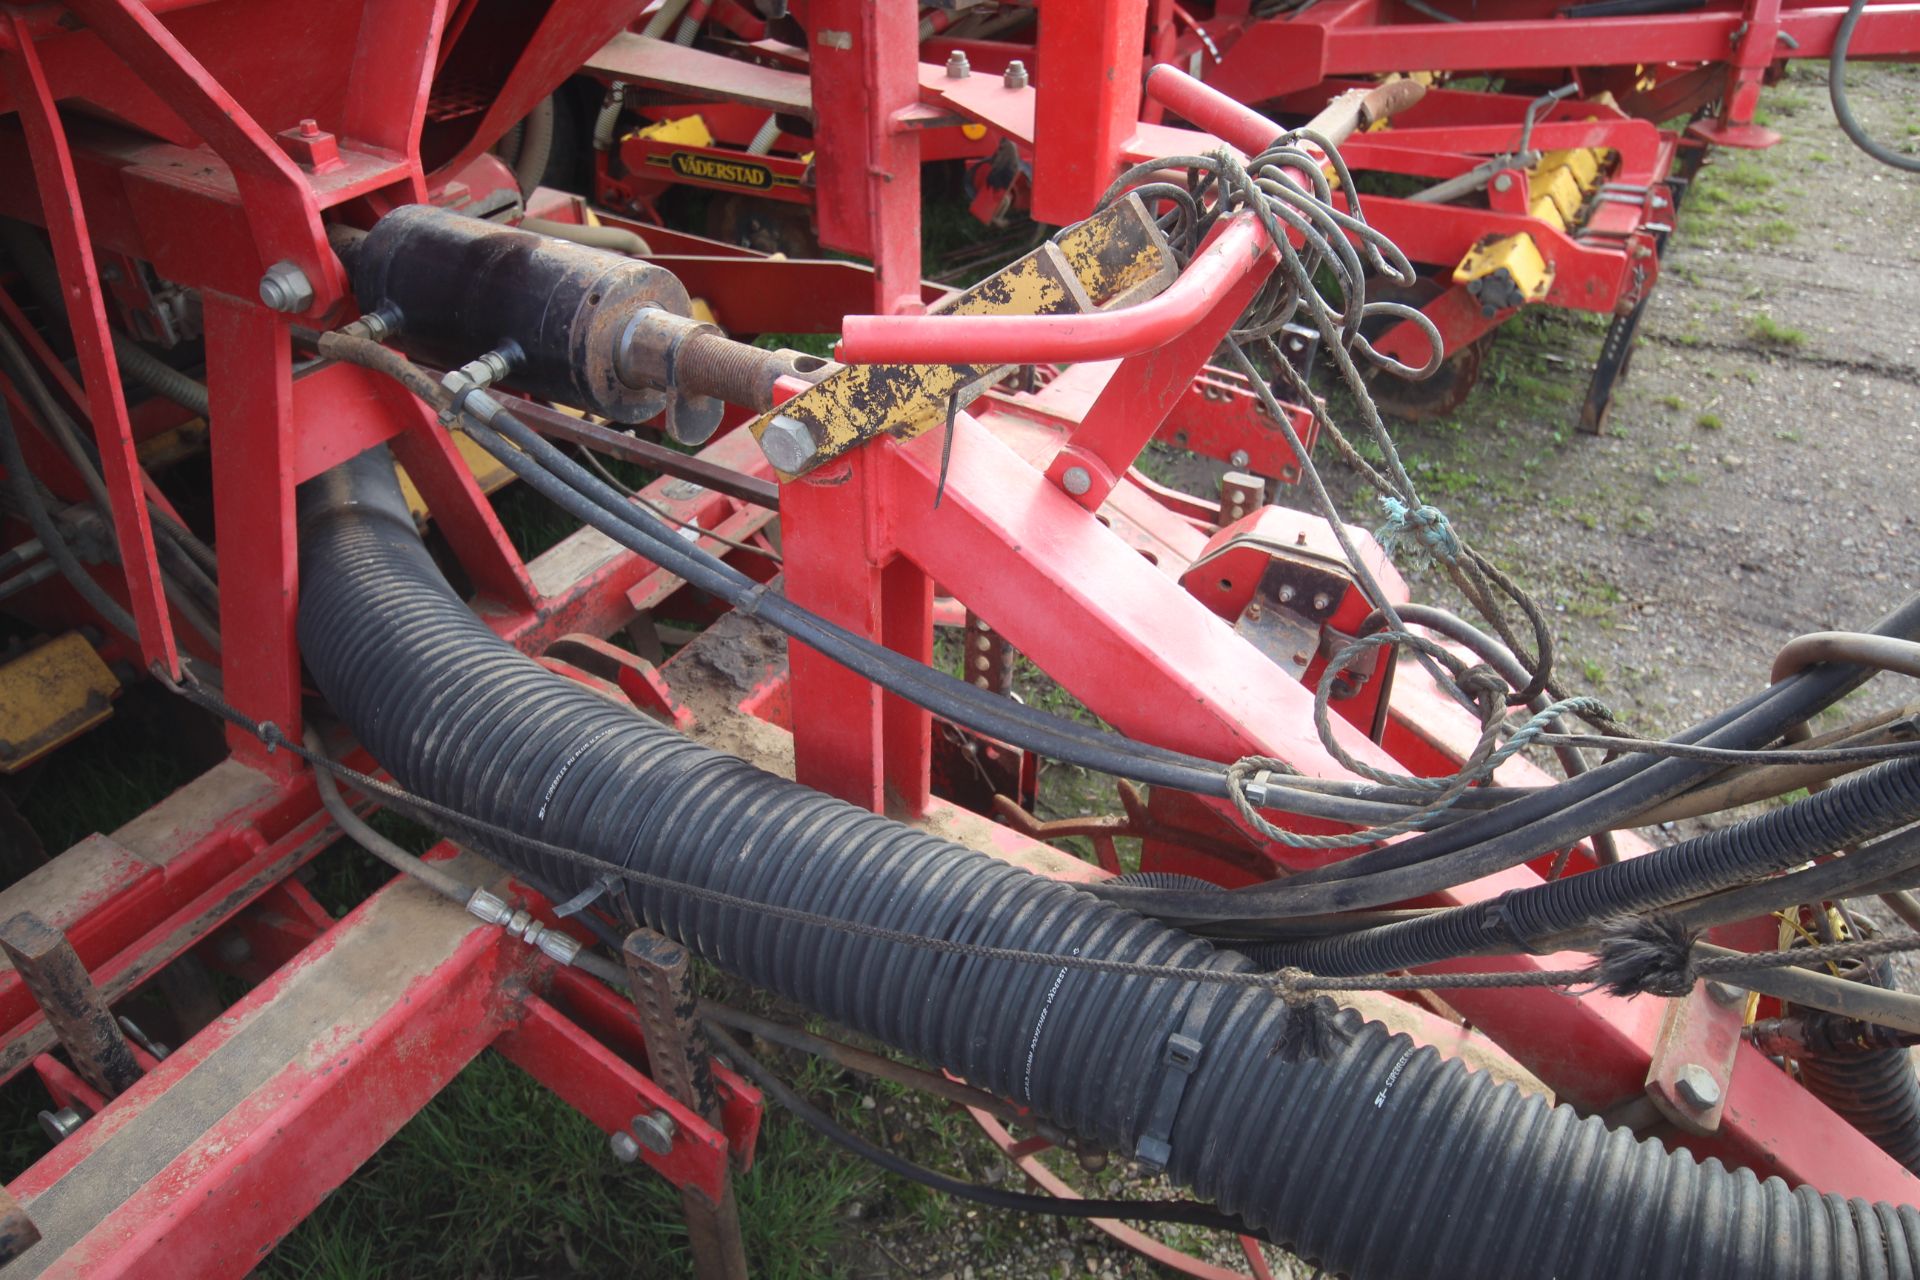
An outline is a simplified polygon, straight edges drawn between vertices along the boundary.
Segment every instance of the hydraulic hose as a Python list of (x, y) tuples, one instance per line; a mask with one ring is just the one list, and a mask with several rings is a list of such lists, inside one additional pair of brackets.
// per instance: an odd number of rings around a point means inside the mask
[[(1577, 842), (1592, 831), (1622, 827), (1632, 816), (1675, 796), (1721, 770), (1721, 766), (1701, 761), (1625, 756), (1491, 810), (1476, 812), (1448, 826), (1273, 883), (1209, 893), (1161, 891), (1109, 885), (1096, 890), (1107, 899), (1175, 921), (1241, 920), (1342, 911), (1402, 901), (1470, 881)], [(1864, 683), (1874, 672), (1849, 663), (1815, 665), (1771, 686), (1678, 735), (1673, 740), (1717, 747), (1759, 748)], [(1872, 627), (1877, 634), (1911, 638), (1920, 628), (1920, 598), (1917, 594)]]
[[(159, 396), (174, 402), (204, 418), (210, 413), (207, 386), (168, 364), (125, 333), (110, 330), (115, 357), (123, 374)], [(25, 224), (9, 219), (0, 220), (0, 236), (42, 307), (62, 326), (66, 321), (65, 303), (54, 262), (48, 249)]]
[(551, 156), (554, 137), (556, 111), (553, 99), (550, 95), (537, 103), (525, 120), (520, 146), (513, 162), (513, 171), (517, 183), (523, 192), (530, 193), (539, 186), (546, 172)]
[(1901, 760), (1854, 775), (1821, 792), (1749, 820), (1678, 843), (1656, 853), (1418, 919), (1285, 948), (1286, 963), (1324, 974), (1381, 973), (1465, 955), (1533, 949), (1558, 935), (1678, 903), (1779, 872), (1820, 855), (1898, 829), (1920, 817), (1920, 760)]
[(650, 247), (644, 239), (635, 232), (622, 228), (606, 226), (591, 226), (560, 222), (543, 218), (525, 217), (517, 224), (521, 229), (631, 256), (645, 256), (651, 252)]
[(1844, 76), (1854, 30), (1866, 7), (1866, 0), (1853, 0), (1835, 32), (1829, 63), (1829, 79), (1830, 97), (1836, 120), (1845, 135), (1872, 158), (1895, 168), (1911, 172), (1920, 172), (1920, 157), (1902, 155), (1869, 136), (1852, 111), (1844, 88)]
[(10, 413), (0, 400), (0, 467), (6, 471), (16, 504), (24, 515), (48, 557), (71, 586), (105, 623), (130, 639), (139, 640), (138, 628), (132, 614), (116, 600), (92, 577), (74, 554), (37, 490), (17, 440)]
[[(1165, 1139), (1167, 1174), (1314, 1263), (1355, 1278), (1622, 1275), (1869, 1277), (1920, 1275), (1920, 1213), (1756, 1179), (1581, 1118), (1347, 1013), (1325, 1057), (1290, 1061), (1273, 1053), (1295, 1011), (1267, 990), (938, 953), (629, 884), (637, 917), (724, 969), (1017, 1103), (1094, 1145), (1134, 1153), (1145, 1136)], [(318, 688), (400, 784), (488, 823), (675, 881), (927, 937), (1205, 969), (1242, 970), (1246, 962), (1086, 894), (768, 774), (689, 740), (540, 666), (499, 639), (450, 591), (415, 532), (382, 449), (307, 484), (301, 494), (300, 644)], [(539, 874), (563, 893), (585, 886), (592, 869), (463, 833), (464, 841)], [(1168, 1046), (1177, 1033), (1202, 1045), (1184, 1080), (1169, 1080)]]

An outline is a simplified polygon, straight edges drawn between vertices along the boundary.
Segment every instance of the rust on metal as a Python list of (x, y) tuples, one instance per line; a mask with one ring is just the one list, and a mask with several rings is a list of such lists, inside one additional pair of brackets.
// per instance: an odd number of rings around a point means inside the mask
[(94, 985), (77, 953), (61, 932), (47, 925), (31, 912), (22, 912), (0, 926), (0, 944), (47, 1019), (47, 1023), (67, 1050), (79, 1075), (106, 1097), (115, 1097), (140, 1079), (142, 1073), (131, 1048), (101, 993)]
[(590, 449), (676, 478), (689, 481), (754, 506), (776, 510), (780, 502), (777, 485), (569, 413), (532, 402), (515, 403), (514, 414), (543, 436), (583, 445)]
[[(687, 949), (655, 932), (641, 927), (628, 934), (623, 945), (623, 956), (646, 1045), (649, 1073), (670, 1096), (720, 1129), (723, 1119), (711, 1069), (709, 1044), (696, 1019), (698, 1001), (691, 982)], [(716, 1202), (691, 1185), (682, 1189), (682, 1202), (698, 1280), (743, 1280), (748, 1275), (733, 1183), (727, 1177)]]
[[(937, 314), (968, 315), (1080, 314), (1128, 305), (1163, 291), (1178, 275), (1177, 263), (1160, 229), (1137, 196), (1130, 195), (1084, 222), (1076, 224), (994, 275), (930, 309)], [(816, 446), (806, 469), (839, 456), (882, 434), (910, 437), (942, 423), (951, 406), (963, 407), (1003, 375), (1003, 365), (870, 364), (841, 367), (808, 391), (790, 399), (750, 424), (757, 440), (778, 416), (795, 419), (807, 425)]]

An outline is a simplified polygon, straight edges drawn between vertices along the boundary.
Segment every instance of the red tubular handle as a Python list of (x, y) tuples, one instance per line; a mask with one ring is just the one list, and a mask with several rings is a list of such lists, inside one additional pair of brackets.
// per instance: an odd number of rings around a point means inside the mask
[[(1113, 310), (1074, 315), (846, 316), (835, 356), (844, 363), (901, 363), (998, 364), (1063, 363), (1122, 358), (1160, 347), (1200, 321), (1218, 292), (1257, 266), (1270, 248), (1255, 216), (1245, 212), (1227, 221), (1168, 289), (1146, 302)], [(1268, 119), (1171, 67), (1159, 65), (1147, 76), (1147, 92), (1188, 120), (1250, 153), (1261, 151), (1284, 131)]]
[(1262, 114), (1169, 65), (1157, 64), (1150, 69), (1145, 80), (1145, 91), (1148, 96), (1196, 127), (1210, 133), (1251, 156), (1263, 151), (1286, 131)]
[(1109, 311), (1062, 315), (847, 316), (835, 356), (845, 363), (908, 363), (995, 364), (1061, 363), (1123, 358), (1162, 346), (1197, 322), (1208, 310), (1216, 294), (1255, 266), (1267, 246), (1264, 234), (1253, 214), (1239, 214), (1228, 222), (1171, 286), (1149, 301)]

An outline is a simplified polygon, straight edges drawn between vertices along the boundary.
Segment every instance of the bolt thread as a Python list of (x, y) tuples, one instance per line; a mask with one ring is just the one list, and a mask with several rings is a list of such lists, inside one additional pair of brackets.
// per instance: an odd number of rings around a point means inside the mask
[(780, 376), (793, 372), (790, 361), (781, 354), (744, 344), (713, 333), (702, 332), (689, 336), (675, 354), (673, 365), (676, 383), (683, 393), (714, 396), (724, 401), (763, 412), (773, 406), (773, 385)]

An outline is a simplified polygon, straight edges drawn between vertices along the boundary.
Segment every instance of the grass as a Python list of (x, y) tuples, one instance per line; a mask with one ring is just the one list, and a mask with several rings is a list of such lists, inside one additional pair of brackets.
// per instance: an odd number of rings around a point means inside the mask
[(1712, 430), (1720, 430), (1724, 424), (1722, 418), (1717, 413), (1709, 412), (1703, 412), (1696, 417), (1696, 425), (1703, 429)]
[(1749, 319), (1746, 334), (1753, 341), (1766, 345), (1788, 348), (1803, 347), (1807, 340), (1804, 332), (1796, 328), (1782, 324), (1769, 315), (1760, 312)]

